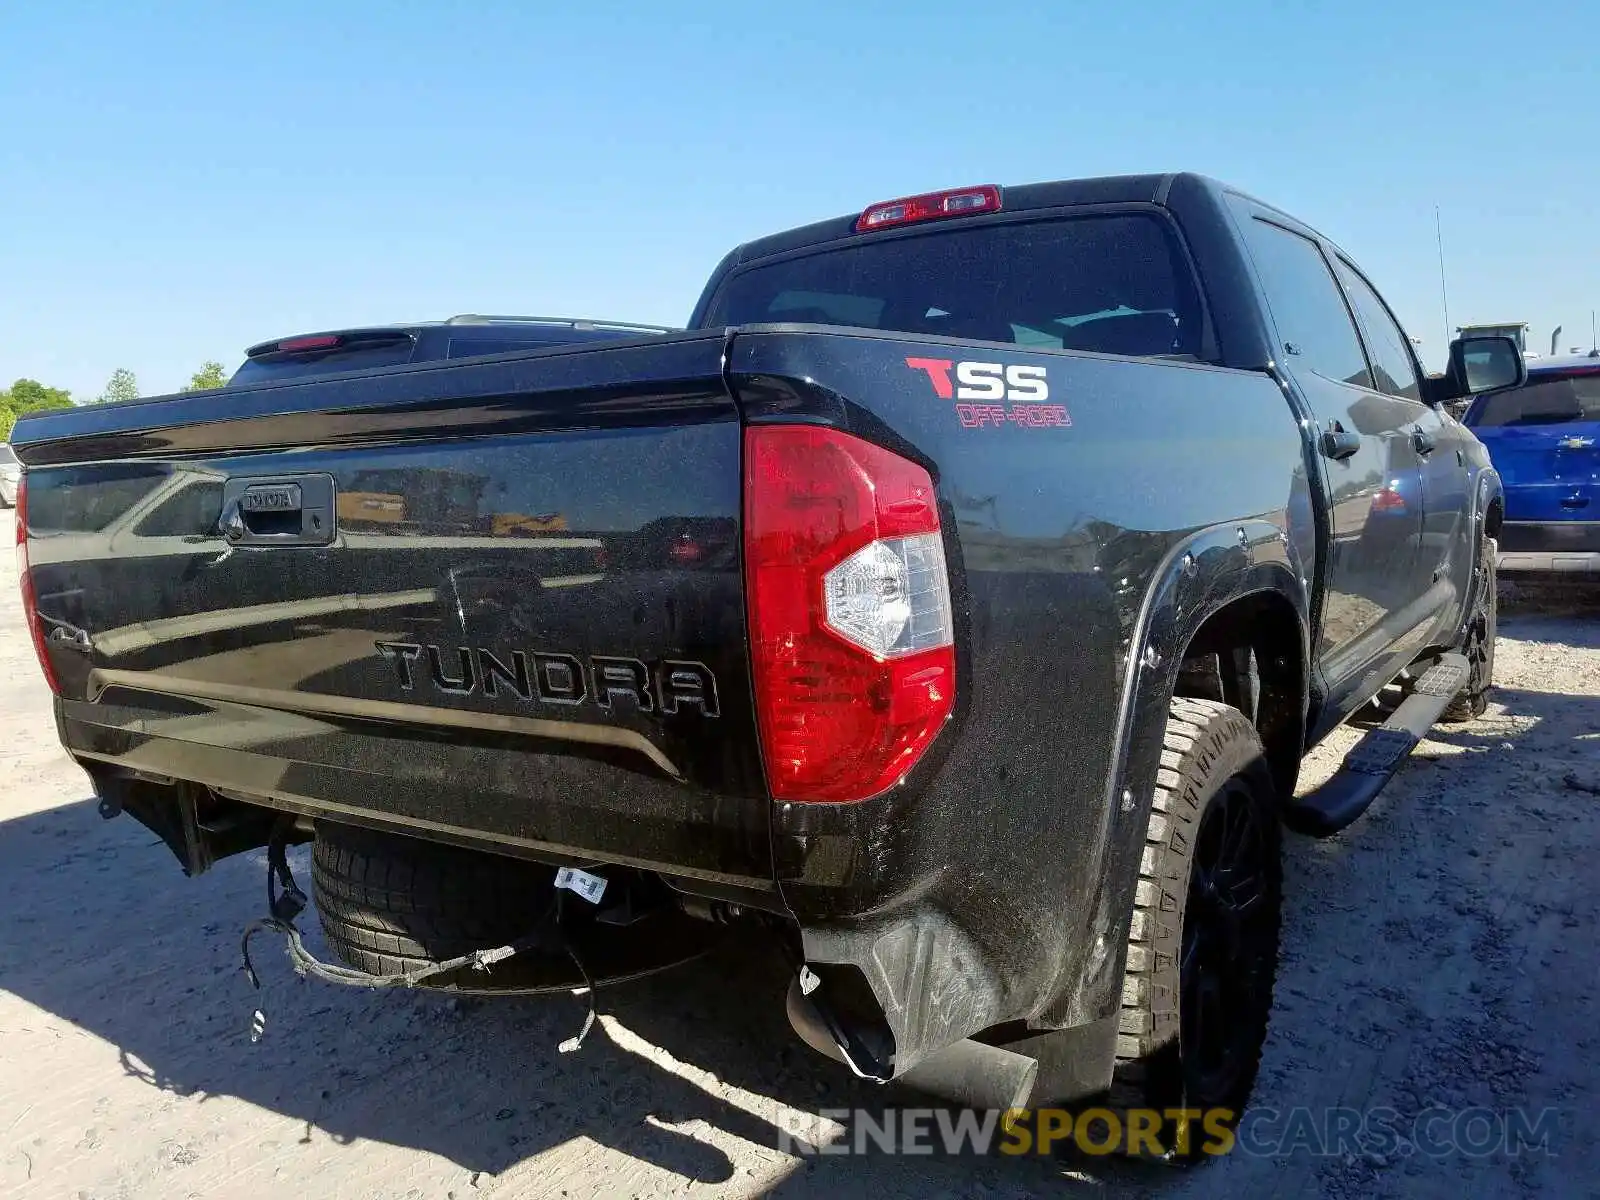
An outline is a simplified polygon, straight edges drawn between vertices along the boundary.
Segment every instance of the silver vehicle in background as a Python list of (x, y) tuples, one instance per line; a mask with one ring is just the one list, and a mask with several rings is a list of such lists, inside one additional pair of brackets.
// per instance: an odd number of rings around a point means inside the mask
[(0, 507), (10, 508), (15, 506), (22, 467), (17, 457), (8, 443), (0, 443)]

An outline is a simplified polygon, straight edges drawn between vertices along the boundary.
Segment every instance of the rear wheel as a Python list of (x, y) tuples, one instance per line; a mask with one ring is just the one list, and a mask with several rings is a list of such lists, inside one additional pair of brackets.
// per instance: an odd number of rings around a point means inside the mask
[[(1144, 850), (1127, 955), (1112, 1102), (1114, 1109), (1228, 1109), (1237, 1120), (1253, 1088), (1267, 1029), (1278, 954), (1281, 901), (1280, 828), (1273, 780), (1256, 730), (1237, 709), (1212, 701), (1178, 698), (1171, 703)], [(1187, 1153), (1198, 1151), (1198, 1128)]]

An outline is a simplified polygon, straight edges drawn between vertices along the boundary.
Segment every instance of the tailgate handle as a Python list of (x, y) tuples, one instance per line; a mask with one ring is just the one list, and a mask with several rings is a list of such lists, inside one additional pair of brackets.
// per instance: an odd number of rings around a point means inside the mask
[(224, 484), (222, 510), (217, 527), (230, 544), (241, 546), (327, 545), (334, 539), (336, 520), (334, 480), (331, 475), (321, 473), (287, 476), (229, 478)]

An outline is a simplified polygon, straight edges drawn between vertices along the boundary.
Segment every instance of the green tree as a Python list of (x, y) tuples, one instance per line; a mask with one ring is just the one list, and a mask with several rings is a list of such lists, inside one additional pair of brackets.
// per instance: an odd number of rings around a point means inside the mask
[(69, 408), (74, 405), (68, 390), (48, 387), (32, 379), (22, 378), (15, 381), (7, 392), (0, 392), (0, 403), (20, 414), (39, 410)]
[(138, 399), (140, 394), (135, 375), (129, 369), (118, 367), (112, 374), (103, 392), (97, 399), (97, 403), (112, 403)]
[(51, 409), (69, 408), (74, 405), (68, 390), (48, 387), (34, 380), (23, 378), (15, 381), (9, 389), (0, 390), (0, 438), (9, 438), (13, 426), (18, 417), (29, 412)]
[(195, 392), (220, 388), (226, 385), (227, 380), (224, 368), (220, 362), (208, 360), (203, 364), (201, 369), (193, 375), (188, 385), (181, 390), (185, 392)]

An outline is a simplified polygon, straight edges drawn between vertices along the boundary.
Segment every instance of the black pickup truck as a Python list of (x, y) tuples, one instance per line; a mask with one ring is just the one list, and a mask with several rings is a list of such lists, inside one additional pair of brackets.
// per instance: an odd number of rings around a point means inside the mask
[[(1447, 401), (1524, 377), (1509, 338), (1454, 345), (1449, 374), (1430, 379), (1374, 286), (1340, 249), (1286, 214), (1206, 178), (1180, 174), (963, 189), (907, 198), (740, 246), (716, 268), (685, 332), (452, 362), (413, 364), (25, 417), (12, 438), (26, 469), (18, 519), (26, 609), (65, 747), (92, 777), (105, 815), (128, 813), (161, 833), (191, 875), (225, 855), (264, 846), (289, 897), (284, 845), (312, 840), (312, 894), (346, 977), (490, 991), (600, 985), (682, 960), (733, 920), (764, 931), (793, 967), (787, 1010), (802, 1038), (861, 1074), (992, 1107), (1105, 1094), (1130, 1104), (1242, 1107), (1256, 1075), (1278, 953), (1281, 827), (1328, 835), (1355, 820), (1436, 718), (1480, 714), (1491, 681), (1501, 485), (1480, 443), (1442, 410)], [(1295, 797), (1302, 754), (1383, 693), (1390, 708), (1326, 785)]]

